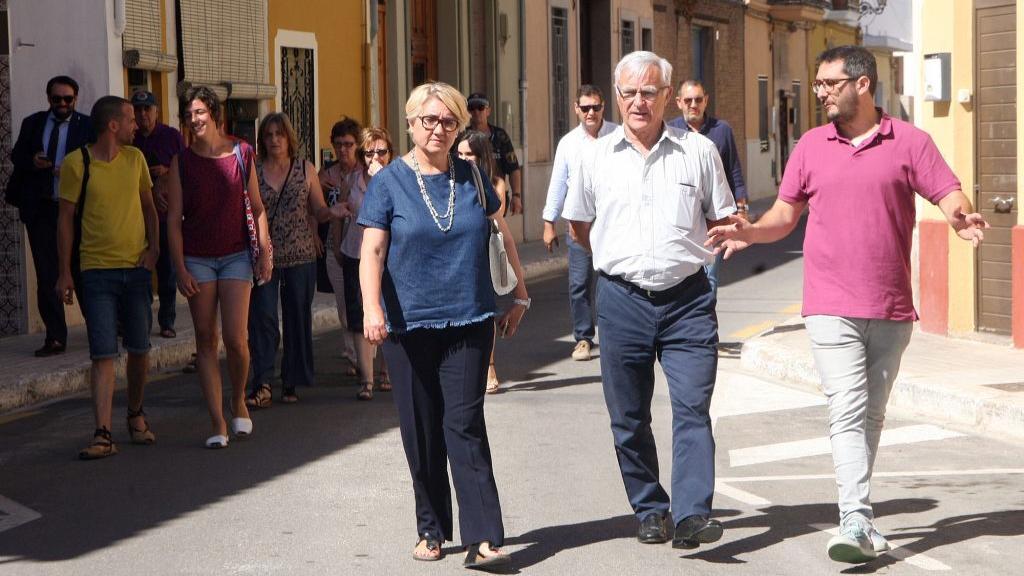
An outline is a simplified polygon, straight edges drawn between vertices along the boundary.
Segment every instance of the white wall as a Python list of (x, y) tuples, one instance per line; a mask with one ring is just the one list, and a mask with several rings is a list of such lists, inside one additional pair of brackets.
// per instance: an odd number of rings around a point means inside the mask
[(77, 110), (87, 114), (97, 98), (109, 94), (124, 95), (124, 82), (120, 38), (114, 35), (114, 6), (121, 0), (9, 0), (9, 14), (11, 45), (11, 93), (12, 131), (17, 131), (25, 116), (48, 107), (45, 94), (45, 84), (51, 77), (62, 74), (69, 75), (79, 83), (80, 89)]

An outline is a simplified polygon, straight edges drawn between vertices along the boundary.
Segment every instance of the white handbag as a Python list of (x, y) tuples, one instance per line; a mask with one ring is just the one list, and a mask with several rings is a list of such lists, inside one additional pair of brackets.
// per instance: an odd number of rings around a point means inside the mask
[[(489, 231), (488, 250), (490, 272), (493, 288), (497, 296), (509, 294), (516, 286), (518, 281), (510, 262), (504, 244), (504, 238), (495, 221), (488, 218)], [(470, 162), (472, 170), (480, 204), (486, 215), (486, 202), (481, 174), (475, 163)]]

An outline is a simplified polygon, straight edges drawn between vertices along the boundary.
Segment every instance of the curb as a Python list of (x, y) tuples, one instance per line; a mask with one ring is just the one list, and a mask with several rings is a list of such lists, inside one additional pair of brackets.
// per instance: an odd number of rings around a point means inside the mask
[[(953, 384), (941, 382), (925, 373), (901, 373), (897, 377), (889, 398), (888, 411), (899, 415), (947, 425), (952, 428), (1001, 440), (1024, 441), (1024, 399), (1013, 397), (1001, 391), (987, 386), (970, 383)], [(804, 336), (797, 345), (792, 338), (783, 343), (779, 333), (803, 331), (802, 324), (787, 322), (745, 342), (741, 350), (740, 365), (742, 369), (759, 376), (766, 376), (786, 386), (821, 395), (819, 375), (814, 363), (808, 340)]]
[[(40, 374), (27, 374), (6, 385), (0, 385), (0, 413), (7, 412), (89, 391), (89, 372), (91, 363), (87, 358), (72, 366), (59, 368)], [(178, 337), (172, 340), (153, 338), (149, 358), (150, 366), (149, 375), (178, 369), (186, 364), (195, 350), (195, 338), (191, 327), (179, 331)], [(312, 310), (313, 332), (319, 333), (339, 328), (340, 323), (332, 294), (315, 297)], [(526, 281), (536, 280), (568, 269), (568, 257), (565, 253), (553, 256), (544, 255), (541, 259), (523, 264)], [(121, 389), (124, 385), (126, 357), (123, 353), (115, 361), (116, 388)]]

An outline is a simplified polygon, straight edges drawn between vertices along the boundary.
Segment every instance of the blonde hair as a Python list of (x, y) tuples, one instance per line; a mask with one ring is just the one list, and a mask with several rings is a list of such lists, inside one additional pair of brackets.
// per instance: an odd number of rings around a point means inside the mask
[(376, 141), (380, 140), (385, 142), (390, 153), (393, 154), (393, 144), (388, 132), (386, 129), (378, 127), (369, 127), (361, 130), (359, 141), (358, 152), (362, 153), (364, 151)]
[(464, 95), (452, 86), (443, 82), (429, 81), (415, 88), (411, 93), (405, 105), (406, 119), (411, 120), (417, 117), (428, 100), (435, 98), (445, 105), (456, 118), (459, 124), (457, 132), (461, 132), (468, 125), (470, 117), (467, 107), (467, 101)]
[(288, 142), (288, 154), (289, 158), (293, 159), (297, 157), (299, 150), (297, 135), (287, 114), (278, 112), (269, 114), (261, 120), (258, 131), (257, 150), (257, 154), (261, 159), (265, 159), (268, 154), (264, 140), (266, 131), (274, 124), (278, 125), (284, 133)]

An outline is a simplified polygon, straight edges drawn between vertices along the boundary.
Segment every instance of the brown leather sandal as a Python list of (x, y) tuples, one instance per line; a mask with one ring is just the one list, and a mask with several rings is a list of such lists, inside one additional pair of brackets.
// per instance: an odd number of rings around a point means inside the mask
[[(423, 532), (420, 536), (412, 555), (415, 560), (422, 561), (440, 561), (443, 555), (440, 541), (436, 536), (429, 532)], [(422, 554), (418, 553), (420, 543), (425, 543), (426, 554)]]
[(116, 446), (112, 441), (111, 432), (105, 428), (97, 428), (94, 432), (94, 436), (91, 444), (79, 452), (79, 458), (82, 460), (90, 460), (99, 459), (118, 454)]
[[(128, 408), (126, 422), (130, 437), (133, 444), (151, 445), (155, 443), (155, 435), (150, 429), (146, 415), (141, 405), (138, 410), (134, 411)], [(143, 428), (139, 429), (132, 426), (132, 420), (139, 417), (143, 417)]]
[(246, 406), (250, 408), (261, 409), (272, 407), (272, 390), (269, 384), (263, 382), (257, 390), (246, 398)]

